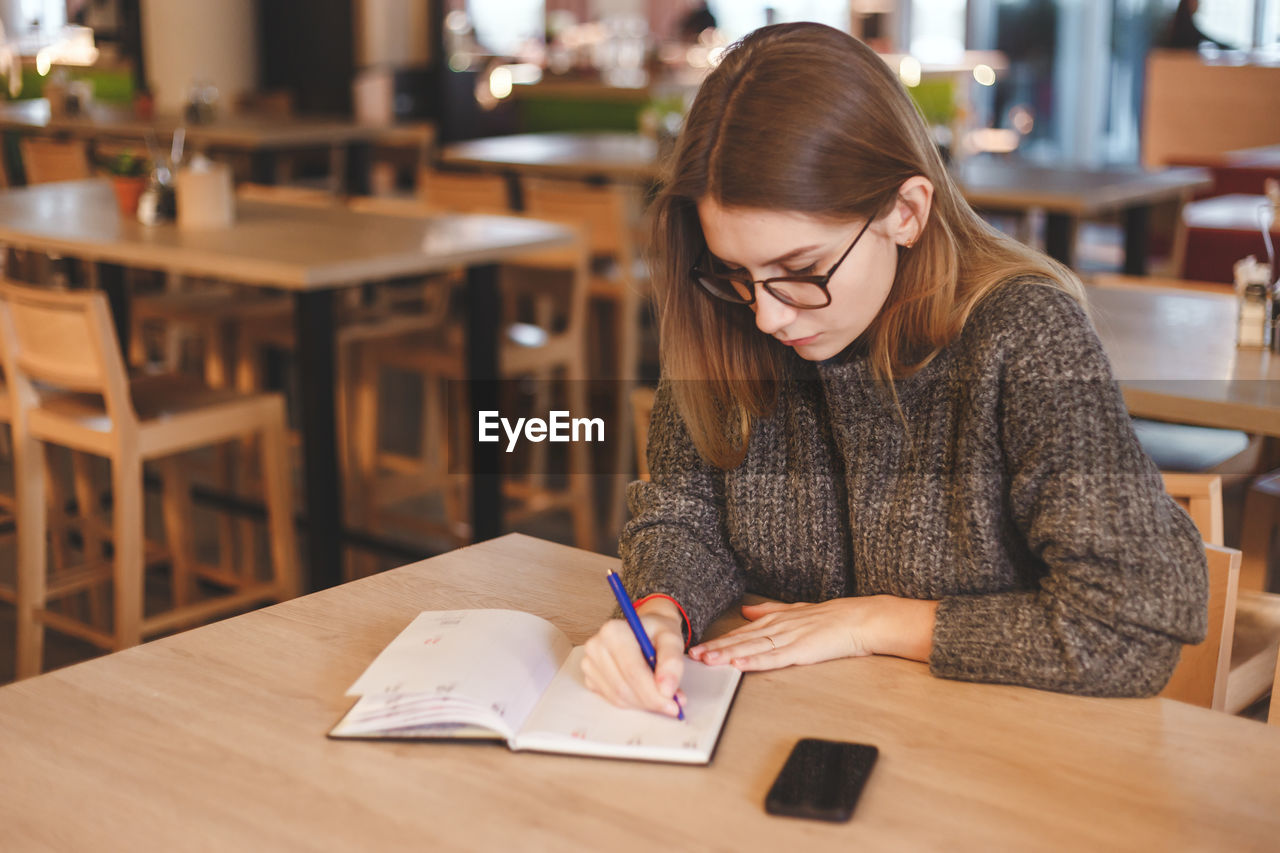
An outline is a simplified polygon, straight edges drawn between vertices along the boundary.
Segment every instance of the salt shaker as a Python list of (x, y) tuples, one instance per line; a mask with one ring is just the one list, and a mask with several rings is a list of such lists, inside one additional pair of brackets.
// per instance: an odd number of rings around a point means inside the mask
[(1238, 301), (1237, 347), (1267, 347), (1271, 343), (1272, 331), (1272, 299), (1269, 291), (1270, 279), (1270, 265), (1258, 263), (1255, 257), (1251, 255), (1236, 263), (1233, 268)]

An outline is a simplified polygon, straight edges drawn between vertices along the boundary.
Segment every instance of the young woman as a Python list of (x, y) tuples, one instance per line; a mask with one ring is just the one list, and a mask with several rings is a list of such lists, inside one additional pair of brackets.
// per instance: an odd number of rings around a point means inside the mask
[[(629, 495), (633, 516), (620, 541), (624, 579), (658, 652), (658, 669), (649, 671), (625, 622), (611, 619), (587, 645), (587, 685), (616, 704), (673, 714), (686, 643), (694, 660), (760, 670), (854, 655), (886, 654), (927, 661), (934, 675), (1099, 695), (1150, 695), (1166, 684), (1183, 644), (1202, 640), (1206, 630), (1207, 579), (1201, 539), (1189, 518), (1165, 495), (1159, 473), (1141, 451), (1098, 341), (1082, 308), (1080, 283), (1066, 268), (996, 233), (966, 206), (902, 85), (878, 55), (844, 33), (814, 23), (763, 27), (729, 50), (698, 92), (655, 209), (653, 240), (664, 371), (649, 435), (650, 482), (633, 484)], [(741, 609), (750, 624), (712, 641), (697, 643), (706, 626), (747, 591), (779, 601)]]

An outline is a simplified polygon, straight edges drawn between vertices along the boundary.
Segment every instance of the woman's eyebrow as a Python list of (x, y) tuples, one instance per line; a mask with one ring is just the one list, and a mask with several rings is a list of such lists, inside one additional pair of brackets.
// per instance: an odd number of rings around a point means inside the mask
[[(794, 249), (765, 263), (761, 266), (776, 266), (794, 258), (822, 248), (821, 246), (815, 245), (811, 245)], [(726, 265), (739, 267), (743, 266), (720, 256), (708, 249), (713, 258)]]

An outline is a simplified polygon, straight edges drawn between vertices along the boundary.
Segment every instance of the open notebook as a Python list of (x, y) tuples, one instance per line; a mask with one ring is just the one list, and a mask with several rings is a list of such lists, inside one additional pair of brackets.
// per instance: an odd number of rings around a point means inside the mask
[(549, 622), (532, 614), (508, 610), (423, 611), (384, 649), (346, 693), (361, 697), (329, 734), (337, 738), (481, 738), (505, 740), (511, 749), (696, 764), (709, 763), (742, 673), (730, 666), (711, 667), (687, 659), (683, 679), (685, 721), (680, 721), (649, 712), (616, 708), (584, 686), (580, 663), (583, 652)]

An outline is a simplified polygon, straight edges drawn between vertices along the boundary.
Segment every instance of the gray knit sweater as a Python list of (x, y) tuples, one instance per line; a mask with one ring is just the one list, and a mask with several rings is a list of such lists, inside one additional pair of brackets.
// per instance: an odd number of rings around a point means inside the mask
[(697, 453), (665, 383), (658, 391), (648, 443), (651, 481), (631, 484), (629, 496), (633, 517), (619, 542), (627, 588), (636, 597), (662, 591), (682, 602), (696, 637), (746, 591), (790, 602), (879, 594), (939, 600), (930, 669), (940, 676), (1107, 696), (1151, 695), (1166, 683), (1184, 643), (1200, 642), (1206, 634), (1207, 574), (1201, 539), (1189, 517), (1165, 494), (1158, 471), (1140, 449), (1102, 348), (1084, 312), (1069, 296), (1043, 283), (1025, 279), (996, 288), (973, 312), (959, 338), (914, 376), (896, 383), (906, 428), (882, 385), (873, 380), (866, 357), (796, 366), (809, 376), (786, 383), (773, 416), (755, 424), (743, 463), (728, 472), (710, 467)]

